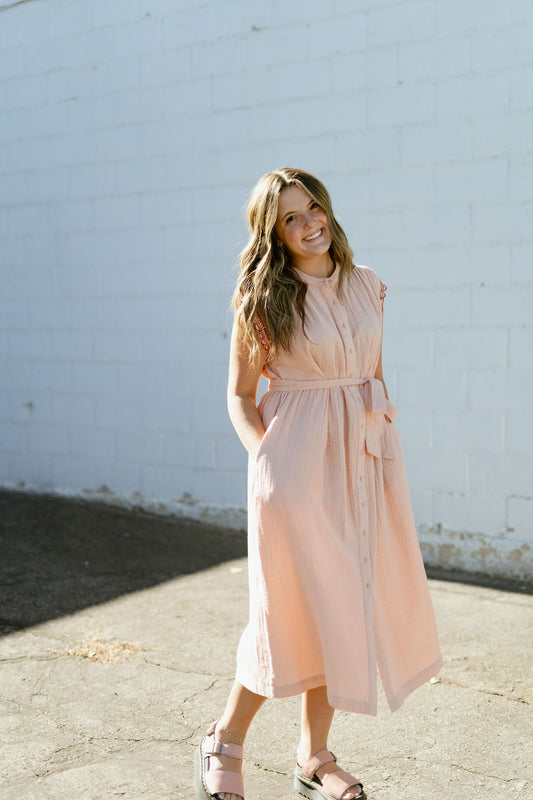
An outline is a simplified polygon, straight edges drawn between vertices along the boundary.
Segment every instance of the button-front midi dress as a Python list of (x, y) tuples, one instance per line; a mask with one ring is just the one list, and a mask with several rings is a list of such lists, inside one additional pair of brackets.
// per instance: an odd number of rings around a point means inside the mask
[[(409, 693), (436, 674), (442, 665), (435, 620), (412, 512), (400, 437), (394, 422), (398, 410), (385, 396), (383, 383), (374, 377), (380, 356), (385, 285), (370, 267), (356, 265), (340, 287), (338, 264), (330, 277), (320, 278), (297, 272), (307, 284), (305, 335), (298, 316), (290, 352), (283, 350), (275, 360), (267, 362), (263, 371), (270, 385), (257, 406), (266, 431), (255, 458), (248, 457), (248, 515), (249, 621), (238, 645), (236, 679), (249, 690), (267, 697), (285, 697), (326, 684), (330, 704), (335, 708), (373, 715), (377, 714), (377, 669), (391, 710), (397, 710)], [(267, 334), (259, 322), (264, 342), (268, 348)]]

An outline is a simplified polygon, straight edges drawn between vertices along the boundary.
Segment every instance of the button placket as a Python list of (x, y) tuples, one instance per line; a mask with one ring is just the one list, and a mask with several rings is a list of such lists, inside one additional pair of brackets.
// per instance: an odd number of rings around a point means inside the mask
[(355, 489), (358, 505), (361, 535), (359, 539), (359, 545), (361, 577), (365, 598), (365, 604), (370, 604), (367, 608), (367, 612), (371, 608), (371, 584), (370, 551), (369, 520), (367, 490), (363, 480), (365, 467), (366, 454), (364, 448), (364, 430), (365, 426), (363, 422), (360, 427), (361, 442), (363, 446), (357, 472), (357, 485)]
[(345, 306), (336, 299), (334, 299), (333, 304), (338, 315), (337, 325), (344, 345), (346, 358), (346, 365), (348, 370), (350, 369), (350, 365), (348, 362), (348, 356), (353, 357), (354, 350), (353, 347), (353, 339), (350, 330), (348, 315)]
[[(367, 491), (364, 481), (365, 462), (366, 458), (365, 431), (366, 425), (362, 420), (359, 430), (359, 449), (355, 479), (354, 494), (357, 501), (360, 537), (359, 535), (359, 554), (361, 577), (367, 619), (373, 615), (372, 607), (369, 524)], [(338, 329), (344, 344), (346, 355), (353, 356), (354, 348), (346, 309), (338, 300), (333, 291), (333, 287), (329, 283), (326, 287), (331, 299), (331, 305), (334, 310)]]

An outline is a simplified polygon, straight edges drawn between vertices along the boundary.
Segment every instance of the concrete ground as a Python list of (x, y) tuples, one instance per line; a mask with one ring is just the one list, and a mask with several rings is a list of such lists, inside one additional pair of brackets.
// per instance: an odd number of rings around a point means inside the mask
[[(172, 518), (77, 501), (0, 491), (0, 795), (3, 800), (98, 800), (110, 798), (192, 800), (192, 754), (207, 725), (219, 715), (232, 681), (236, 644), (248, 616), (244, 535)], [(329, 742), (341, 765), (362, 779), (370, 800), (411, 800), (533, 798), (533, 724), (532, 705), (533, 597), (519, 587), (483, 586), (432, 577), (430, 581), (445, 664), (437, 680), (416, 690), (397, 713), (391, 715), (381, 692), (378, 718), (337, 712)], [(245, 752), (246, 800), (287, 800), (298, 797), (291, 785), (298, 733), (299, 699), (267, 701), (252, 725)]]

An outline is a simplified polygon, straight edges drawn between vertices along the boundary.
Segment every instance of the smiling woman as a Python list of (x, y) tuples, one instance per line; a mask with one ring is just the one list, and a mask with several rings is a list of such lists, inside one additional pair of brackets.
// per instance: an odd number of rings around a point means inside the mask
[[(240, 769), (244, 740), (252, 719), (266, 698), (302, 694), (301, 734), (295, 769), (295, 789), (313, 800), (349, 800), (366, 797), (361, 780), (338, 768), (326, 744), (335, 708), (372, 715), (377, 713), (376, 670), (380, 672), (389, 707), (396, 711), (409, 693), (436, 674), (442, 664), (431, 601), (412, 514), (399, 434), (394, 424), (397, 411), (388, 396), (382, 373), (381, 350), (385, 285), (370, 267), (354, 264), (352, 251), (334, 215), (328, 193), (319, 180), (305, 171), (284, 168), (262, 177), (252, 193), (248, 209), (250, 239), (241, 256), (241, 273), (234, 295), (235, 320), (232, 335), (228, 389), (228, 410), (237, 433), (249, 454), (248, 529), (250, 617), (238, 647), (236, 678), (222, 717), (210, 727), (197, 750), (195, 766), (197, 799), (239, 800), (245, 796)], [(269, 379), (269, 388), (256, 407), (256, 396), (261, 372)]]

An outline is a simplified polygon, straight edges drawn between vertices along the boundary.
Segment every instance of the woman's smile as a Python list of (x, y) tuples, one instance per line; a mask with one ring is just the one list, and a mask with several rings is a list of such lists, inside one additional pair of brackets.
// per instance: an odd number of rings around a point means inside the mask
[(324, 228), (321, 228), (320, 230), (309, 236), (304, 238), (304, 241), (306, 241), (310, 242), (318, 240), (319, 237), (322, 236)]

